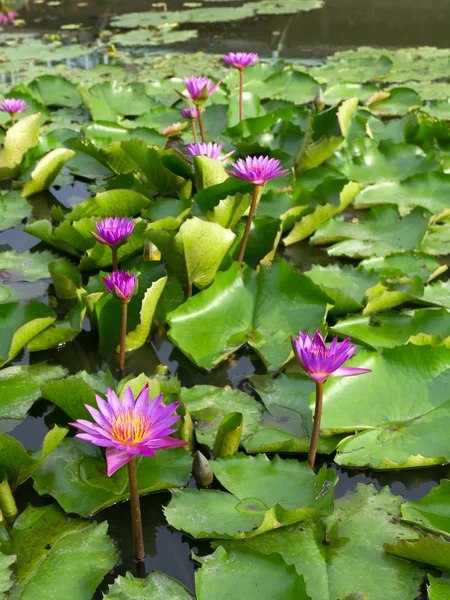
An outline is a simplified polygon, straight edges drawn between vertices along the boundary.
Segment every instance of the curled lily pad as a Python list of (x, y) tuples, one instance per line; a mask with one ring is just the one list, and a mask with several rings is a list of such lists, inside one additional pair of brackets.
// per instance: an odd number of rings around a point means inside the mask
[(103, 597), (112, 600), (146, 600), (150, 595), (153, 600), (184, 600), (189, 600), (193, 597), (182, 584), (163, 573), (157, 571), (153, 571), (144, 579), (135, 578), (131, 573), (127, 573), (125, 577), (119, 576), (109, 588), (108, 594)]
[(25, 154), (30, 149), (37, 145), (40, 127), (41, 116), (39, 112), (25, 117), (21, 119), (12, 127), (8, 131), (5, 137), (2, 149), (0, 151), (0, 180), (11, 179), (17, 175), (20, 165)]

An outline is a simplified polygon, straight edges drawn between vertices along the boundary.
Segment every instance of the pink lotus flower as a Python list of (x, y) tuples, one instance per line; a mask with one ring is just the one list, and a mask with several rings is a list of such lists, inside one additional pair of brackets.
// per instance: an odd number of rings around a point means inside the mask
[(198, 118), (198, 111), (197, 107), (186, 107), (181, 110), (181, 115), (187, 119), (194, 119)]
[(180, 417), (174, 414), (180, 403), (175, 403), (165, 406), (162, 401), (164, 396), (160, 394), (149, 403), (149, 389), (147, 383), (135, 400), (130, 386), (126, 389), (122, 403), (112, 388), (108, 388), (108, 399), (107, 403), (101, 396), (96, 395), (96, 399), (99, 410), (85, 404), (95, 423), (80, 419), (70, 424), (83, 432), (75, 436), (101, 447), (106, 447), (107, 475), (111, 476), (121, 467), (131, 461), (136, 455), (149, 456), (154, 456), (156, 450), (166, 449), (187, 444), (169, 436), (176, 431), (172, 427)]
[(206, 77), (201, 77), (193, 76), (190, 78), (186, 77), (184, 78), (186, 86), (187, 91), (194, 103), (198, 105), (206, 101), (217, 89), (221, 82), (219, 80), (217, 83), (213, 84), (211, 80)]
[(95, 223), (98, 233), (92, 232), (91, 233), (95, 239), (101, 243), (112, 247), (117, 248), (126, 243), (127, 243), (135, 227), (135, 221), (130, 221), (126, 218), (119, 219), (119, 217), (112, 218), (110, 217)]
[(350, 376), (362, 374), (370, 372), (371, 369), (343, 367), (342, 365), (354, 355), (355, 350), (355, 346), (350, 343), (350, 338), (345, 339), (342, 343), (338, 343), (335, 337), (328, 348), (324, 342), (320, 329), (318, 329), (312, 339), (309, 334), (300, 332), (297, 340), (293, 335), (291, 338), (294, 351), (301, 364), (310, 377), (317, 382), (322, 382), (331, 377), (342, 376)]
[(9, 23), (13, 23), (14, 19), (18, 17), (20, 15), (19, 14), (13, 11), (5, 9), (5, 13), (0, 10), (0, 25), (8, 25)]
[[(21, 99), (8, 98), (0, 102), (0, 111), (8, 113), (11, 115), (13, 115), (27, 111), (30, 108), (26, 106), (26, 101)], [(1, 12), (0, 15), (1, 18)]]
[(237, 68), (242, 69), (252, 65), (256, 63), (259, 59), (259, 55), (255, 53), (237, 52), (239, 53), (229, 52), (227, 55), (223, 56), (223, 60), (229, 64)]
[(239, 158), (236, 163), (230, 163), (234, 170), (235, 171), (230, 170), (226, 172), (235, 177), (248, 180), (255, 185), (262, 186), (269, 180), (285, 174), (289, 171), (281, 167), (279, 160), (262, 156), (258, 157), (248, 157), (244, 160)]
[(206, 144), (204, 143), (200, 143), (190, 144), (187, 148), (188, 152), (191, 157), (198, 156), (206, 156), (212, 159), (224, 161), (235, 152), (233, 150), (224, 156), (225, 157), (219, 158), (223, 148), (222, 144), (212, 143), (211, 142)]
[(113, 271), (113, 273), (103, 278), (102, 279), (108, 291), (122, 302), (129, 302), (133, 296), (137, 293), (138, 285), (138, 281), (136, 275), (130, 273), (125, 271)]

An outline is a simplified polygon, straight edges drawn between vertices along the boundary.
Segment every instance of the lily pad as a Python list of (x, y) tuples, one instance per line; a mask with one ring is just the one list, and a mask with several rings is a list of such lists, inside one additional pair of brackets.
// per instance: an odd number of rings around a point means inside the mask
[(113, 584), (109, 586), (108, 594), (102, 597), (108, 600), (146, 600), (150, 597), (154, 600), (192, 600), (192, 596), (182, 584), (163, 573), (156, 571), (151, 571), (153, 572), (144, 579), (135, 578), (131, 573), (127, 573), (125, 577), (121, 576), (117, 577)]
[(442, 479), (438, 487), (432, 488), (427, 495), (418, 500), (405, 502), (401, 507), (403, 521), (409, 523), (436, 534), (450, 537), (450, 507), (449, 503), (450, 493), (450, 480)]
[(78, 90), (84, 103), (88, 109), (93, 121), (100, 120), (116, 121), (119, 117), (132, 116), (137, 116), (142, 114), (151, 107), (155, 106), (155, 102), (145, 94), (145, 89), (143, 85), (139, 83), (135, 83), (123, 85), (119, 83), (109, 81), (96, 84), (90, 87), (82, 87)]
[[(41, 495), (48, 494), (54, 497), (66, 512), (79, 514), (86, 517), (95, 513), (112, 504), (129, 498), (127, 470), (121, 469), (109, 478), (106, 474), (106, 462), (99, 448), (82, 440), (73, 438), (65, 440), (47, 460), (43, 467), (33, 477), (35, 490)], [(165, 489), (185, 486), (189, 478), (192, 459), (184, 447), (157, 452), (155, 457), (142, 457), (138, 464), (139, 493), (144, 494)]]
[(25, 117), (21, 119), (12, 127), (7, 131), (0, 154), (0, 180), (11, 179), (17, 175), (21, 163), (26, 152), (37, 145), (40, 127), (41, 114), (37, 113)]
[(428, 575), (429, 583), (428, 590), (428, 594), (429, 600), (446, 600), (447, 597), (450, 597), (450, 578), (442, 576), (443, 577), (437, 578), (433, 577), (432, 575)]
[(247, 269), (241, 274), (239, 265), (235, 263), (227, 272), (218, 272), (214, 283), (207, 289), (191, 298), (167, 317), (170, 327), (168, 334), (172, 341), (199, 366), (210, 369), (221, 362), (246, 342), (253, 347), (271, 371), (277, 371), (291, 356), (290, 336), (293, 331), (302, 330), (312, 331), (323, 323), (329, 299), (320, 289), (307, 278), (297, 273), (286, 263), (282, 261), (262, 268), (257, 275)]
[(81, 99), (74, 84), (64, 77), (53, 75), (45, 75), (36, 78), (30, 83), (27, 86), (30, 91), (44, 106), (57, 107), (63, 107), (76, 108), (81, 105)]
[(409, 560), (435, 566), (443, 570), (447, 570), (450, 559), (450, 542), (441, 537), (436, 538), (428, 534), (419, 537), (419, 539), (407, 540), (402, 539), (390, 544), (384, 542), (383, 547), (389, 554)]
[[(372, 485), (359, 485), (355, 491), (336, 501), (335, 513), (326, 519), (312, 520), (244, 540), (239, 544), (270, 556), (280, 554), (287, 565), (294, 565), (298, 574), (305, 578), (306, 590), (313, 600), (333, 600), (347, 596), (356, 588), (368, 597), (382, 597), (386, 600), (397, 600), (401, 598), (415, 598), (423, 577), (421, 570), (407, 562), (398, 560), (382, 551), (382, 543), (416, 536), (408, 527), (395, 522), (399, 515), (402, 498), (391, 494), (386, 487), (378, 494)], [(226, 548), (233, 548), (235, 543), (221, 543)]]
[(48, 267), (49, 263), (65, 261), (61, 257), (47, 250), (40, 252), (33, 252), (27, 251), (23, 252), (7, 251), (0, 253), (0, 269), (9, 281), (21, 281), (34, 282), (43, 279), (49, 279), (50, 275)]
[(49, 189), (65, 164), (69, 160), (75, 155), (75, 151), (62, 148), (58, 148), (45, 155), (37, 164), (31, 174), (31, 178), (26, 182), (21, 194), (25, 197), (31, 196), (39, 192)]
[(213, 554), (202, 557), (195, 557), (203, 566), (196, 573), (196, 588), (198, 600), (207, 600), (213, 597), (217, 600), (225, 600), (233, 596), (238, 588), (243, 598), (257, 597), (261, 600), (311, 600), (306, 593), (304, 579), (297, 574), (292, 566), (288, 566), (279, 555), (275, 554), (269, 556), (241, 547), (234, 547), (228, 551), (219, 546)]
[(26, 218), (31, 216), (32, 212), (32, 208), (19, 192), (9, 191), (8, 192), (0, 193), (0, 231), (2, 231), (18, 225)]

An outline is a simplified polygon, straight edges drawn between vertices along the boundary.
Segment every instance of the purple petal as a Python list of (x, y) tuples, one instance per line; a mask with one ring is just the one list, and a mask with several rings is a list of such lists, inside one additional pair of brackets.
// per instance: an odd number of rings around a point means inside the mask
[(360, 368), (342, 367), (333, 372), (330, 376), (351, 376), (358, 375), (371, 372), (371, 369)]
[(107, 449), (106, 453), (107, 467), (107, 473), (108, 477), (114, 474), (118, 469), (132, 460), (133, 456), (126, 451), (118, 450), (115, 446)]

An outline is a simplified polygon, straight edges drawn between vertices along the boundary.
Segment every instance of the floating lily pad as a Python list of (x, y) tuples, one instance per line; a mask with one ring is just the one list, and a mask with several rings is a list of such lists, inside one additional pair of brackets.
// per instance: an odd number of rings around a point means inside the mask
[(36, 113), (25, 117), (21, 119), (12, 127), (7, 131), (0, 154), (0, 180), (10, 179), (15, 177), (18, 173), (20, 165), (26, 152), (37, 145), (40, 127), (41, 113)]
[(432, 575), (428, 575), (429, 583), (428, 590), (428, 594), (429, 600), (446, 600), (447, 597), (450, 597), (450, 578), (442, 576), (443, 577), (437, 578), (433, 577)]
[(31, 82), (27, 86), (30, 91), (44, 106), (51, 107), (66, 107), (75, 108), (81, 105), (81, 99), (74, 84), (66, 78), (59, 76), (46, 75), (38, 77)]
[(0, 193), (0, 231), (5, 230), (18, 225), (26, 218), (32, 215), (32, 208), (19, 192), (8, 191), (10, 192)]
[(49, 279), (50, 275), (48, 268), (48, 264), (55, 261), (60, 262), (65, 261), (61, 257), (47, 250), (40, 252), (31, 252), (27, 251), (23, 252), (7, 251), (0, 253), (0, 270), (5, 274), (8, 281), (21, 281), (34, 282), (43, 279)]
[(31, 178), (26, 181), (21, 194), (25, 197), (31, 196), (39, 192), (49, 189), (54, 182), (59, 173), (67, 161), (71, 159), (75, 155), (75, 151), (62, 148), (58, 148), (45, 155), (37, 164), (31, 174)]
[(448, 501), (450, 496), (450, 480), (442, 479), (438, 487), (432, 488), (427, 495), (418, 500), (405, 502), (401, 508), (403, 521), (420, 527), (435, 534), (450, 537), (450, 505)]
[(450, 542), (441, 537), (436, 538), (428, 534), (419, 537), (419, 539), (408, 540), (402, 539), (390, 544), (384, 542), (383, 547), (388, 553), (408, 560), (435, 566), (443, 570), (447, 570), (450, 559)]
[[(65, 441), (47, 460), (43, 467), (33, 476), (35, 489), (40, 495), (49, 494), (54, 497), (66, 512), (75, 513), (87, 517), (114, 503), (129, 498), (127, 470), (121, 469), (109, 478), (106, 473), (106, 462), (99, 448), (82, 440), (74, 438)], [(139, 492), (142, 494), (186, 485), (189, 478), (192, 459), (184, 447), (157, 452), (155, 457), (143, 457), (138, 463)]]
[(146, 600), (150, 597), (155, 600), (189, 600), (193, 597), (182, 584), (163, 573), (157, 571), (153, 571), (144, 579), (139, 579), (134, 577), (131, 573), (127, 573), (125, 577), (119, 576), (109, 588), (108, 593), (104, 598), (111, 600)]

